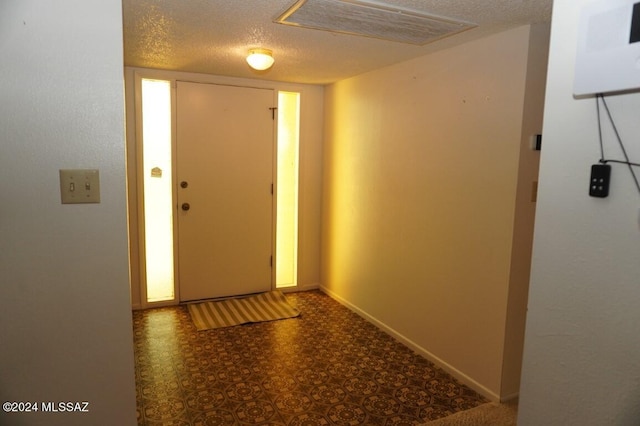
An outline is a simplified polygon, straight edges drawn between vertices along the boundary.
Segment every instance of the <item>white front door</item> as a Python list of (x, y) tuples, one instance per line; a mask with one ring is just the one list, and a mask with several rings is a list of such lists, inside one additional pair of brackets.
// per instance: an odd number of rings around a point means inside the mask
[(274, 104), (274, 90), (185, 82), (177, 82), (177, 144), (176, 159), (178, 214), (178, 283), (181, 301), (188, 301), (270, 291), (272, 279), (273, 216), (272, 195), (274, 139), (274, 122), (271, 109)]

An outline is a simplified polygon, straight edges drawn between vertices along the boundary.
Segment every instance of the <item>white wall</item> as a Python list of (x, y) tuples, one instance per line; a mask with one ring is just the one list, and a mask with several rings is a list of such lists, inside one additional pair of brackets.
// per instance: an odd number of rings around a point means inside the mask
[[(554, 425), (637, 425), (640, 421), (640, 343), (638, 328), (640, 321), (640, 240), (639, 217), (640, 195), (626, 166), (613, 165), (610, 195), (604, 199), (590, 198), (588, 194), (590, 168), (600, 157), (595, 99), (591, 97), (576, 100), (572, 95), (574, 66), (577, 41), (577, 23), (581, 7), (587, 0), (556, 0), (554, 4), (544, 123), (544, 133), (540, 173), (540, 183), (528, 310), (518, 424), (523, 426)], [(632, 161), (640, 162), (640, 93), (636, 93), (608, 97), (609, 106)], [(622, 159), (622, 155), (609, 125), (603, 124), (606, 157)]]
[[(89, 413), (0, 413), (0, 424), (21, 425), (85, 425), (89, 424), (132, 425), (136, 422), (132, 332), (128, 269), (125, 176), (124, 115), (121, 2), (116, 0), (56, 1), (19, 0), (0, 3), (0, 183), (0, 383), (0, 401), (28, 401), (32, 402), (87, 401)], [(100, 170), (101, 204), (61, 205), (58, 172), (60, 168), (96, 168)]]
[(549, 40), (549, 24), (539, 24), (531, 27), (529, 42), (524, 105), (523, 111), (520, 156), (519, 162), (511, 261), (509, 293), (507, 303), (507, 316), (505, 330), (505, 338), (504, 361), (502, 371), (501, 398), (510, 399), (518, 395), (519, 390), (529, 285), (533, 235), (533, 228), (536, 206), (536, 190), (534, 185), (538, 180), (540, 152), (532, 149), (536, 134), (541, 134)]
[[(339, 82), (326, 88), (324, 169), (322, 286), (326, 291), (375, 321), (494, 399), (503, 398), (503, 360), (518, 350), (506, 350), (505, 331), (508, 315), (507, 308), (512, 275), (514, 229), (523, 139), (529, 53), (532, 34), (529, 27), (521, 27)], [(518, 364), (506, 373), (519, 376)], [(512, 379), (508, 381), (507, 395), (514, 392)], [(533, 129), (529, 118), (527, 128), (539, 134), (541, 128)]]

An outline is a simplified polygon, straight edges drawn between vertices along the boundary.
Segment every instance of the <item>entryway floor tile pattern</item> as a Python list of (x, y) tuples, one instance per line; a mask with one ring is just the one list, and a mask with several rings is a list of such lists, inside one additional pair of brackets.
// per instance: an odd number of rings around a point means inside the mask
[(188, 426), (213, 425), (350, 425), (416, 425), (488, 402), (483, 397), (457, 381), (427, 360), (326, 295), (318, 291), (287, 294), (287, 299), (303, 313), (298, 318), (197, 332), (184, 305), (133, 312), (138, 425)]

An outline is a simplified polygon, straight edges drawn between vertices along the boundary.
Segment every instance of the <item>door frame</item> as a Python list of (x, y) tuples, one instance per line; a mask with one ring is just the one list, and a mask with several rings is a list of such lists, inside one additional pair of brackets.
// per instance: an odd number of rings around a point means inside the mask
[[(234, 79), (212, 76), (201, 76), (204, 78), (182, 78), (174, 73), (158, 70), (135, 70), (133, 74), (133, 114), (128, 114), (127, 118), (133, 121), (135, 143), (128, 142), (127, 147), (129, 160), (133, 156), (135, 160), (128, 165), (129, 210), (130, 272), (132, 288), (136, 279), (140, 298), (139, 303), (133, 305), (133, 309), (142, 309), (180, 304), (179, 265), (177, 253), (178, 247), (178, 230), (177, 217), (178, 213), (176, 164), (177, 142), (176, 120), (177, 116), (177, 102), (176, 93), (178, 81), (239, 87), (273, 90), (273, 106), (278, 104), (278, 90), (283, 90), (271, 82), (264, 82), (269, 84), (251, 84), (247, 81), (228, 81)], [(165, 301), (147, 302), (146, 267), (144, 213), (144, 173), (142, 153), (143, 138), (141, 117), (142, 113), (141, 83), (143, 79), (156, 79), (170, 82), (171, 94), (171, 126), (172, 194), (173, 211), (174, 299)], [(277, 148), (278, 120), (274, 119), (272, 134), (272, 176), (273, 190), (271, 227), (272, 235), (272, 250), (271, 287), (272, 291), (276, 284), (275, 266), (276, 246), (277, 194), (277, 165), (274, 161), (277, 157)], [(131, 164), (135, 164), (135, 170), (132, 170)]]
[[(136, 310), (178, 304), (177, 300), (165, 302), (147, 302), (144, 275), (140, 269), (143, 250), (140, 246), (141, 238), (144, 234), (139, 228), (140, 213), (138, 208), (140, 187), (138, 180), (138, 144), (140, 108), (140, 87), (135, 84), (143, 78), (163, 80), (173, 82), (178, 80), (249, 87), (273, 89), (276, 97), (279, 91), (299, 92), (301, 96), (299, 170), (300, 182), (298, 236), (298, 286), (281, 288), (284, 293), (316, 289), (320, 287), (318, 270), (320, 261), (317, 257), (319, 249), (319, 213), (314, 210), (309, 214), (303, 214), (318, 205), (321, 191), (320, 184), (321, 178), (316, 154), (320, 155), (322, 123), (317, 114), (322, 114), (322, 91), (315, 85), (205, 74), (134, 67), (124, 67), (126, 153), (127, 199), (129, 234), (130, 298), (132, 310)], [(275, 127), (277, 148), (277, 122)]]

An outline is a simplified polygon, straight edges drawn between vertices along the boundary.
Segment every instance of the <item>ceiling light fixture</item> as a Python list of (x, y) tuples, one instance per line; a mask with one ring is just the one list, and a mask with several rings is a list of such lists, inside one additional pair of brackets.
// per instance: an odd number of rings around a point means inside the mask
[(269, 69), (273, 65), (274, 61), (271, 50), (262, 48), (249, 49), (249, 54), (246, 59), (250, 67), (256, 70), (262, 71)]

